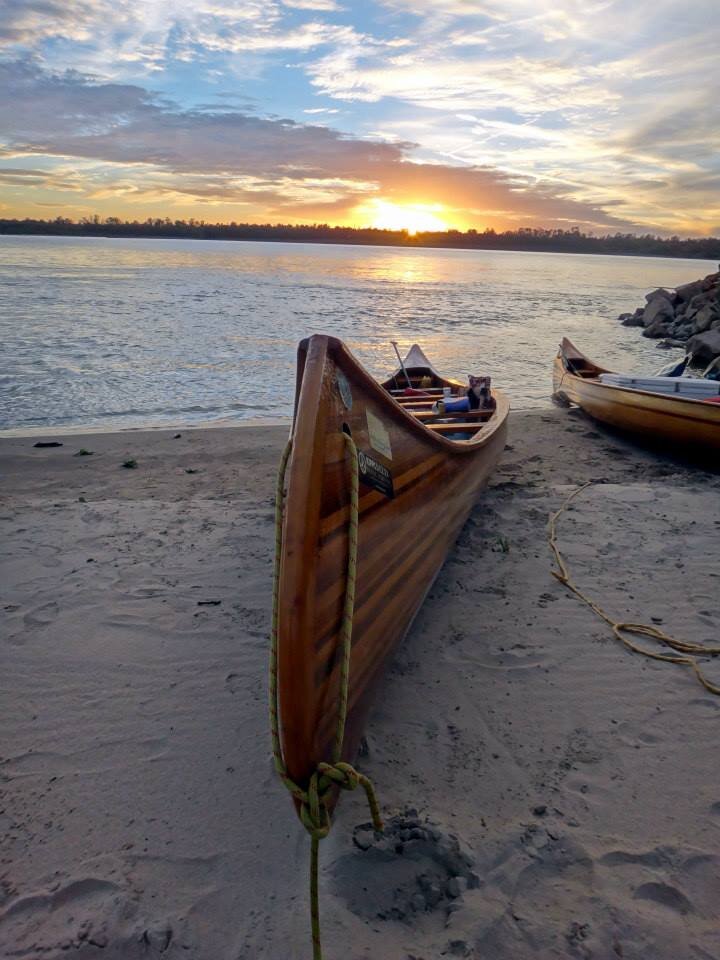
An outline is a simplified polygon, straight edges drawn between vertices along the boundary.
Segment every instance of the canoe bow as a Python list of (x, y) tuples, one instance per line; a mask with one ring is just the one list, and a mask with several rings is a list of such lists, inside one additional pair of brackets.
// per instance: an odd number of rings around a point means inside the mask
[[(290, 778), (305, 789), (319, 762), (330, 762), (340, 686), (338, 644), (345, 595), (351, 465), (344, 433), (352, 436), (361, 462), (355, 607), (348, 693), (348, 711), (342, 760), (353, 762), (386, 662), (405, 635), (461, 527), (502, 452), (507, 433), (508, 400), (494, 391), (496, 409), (470, 440), (454, 440), (431, 428), (390, 395), (387, 384), (378, 384), (337, 338), (313, 335), (299, 345), (294, 419), (291, 435), (292, 448), (287, 466), (278, 591), (278, 704), (283, 757)], [(406, 361), (407, 366), (427, 368), (439, 376), (418, 346), (413, 348)]]

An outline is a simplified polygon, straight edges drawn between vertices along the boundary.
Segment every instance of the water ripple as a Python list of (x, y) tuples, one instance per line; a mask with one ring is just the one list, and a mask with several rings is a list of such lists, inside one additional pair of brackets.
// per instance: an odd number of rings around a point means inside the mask
[(0, 428), (61, 425), (137, 425), (160, 422), (179, 423), (292, 414), (296, 342), (313, 331), (341, 336), (374, 374), (384, 374), (394, 365), (389, 339), (408, 345), (418, 339), (439, 368), (461, 377), (469, 372), (488, 373), (508, 390), (516, 408), (543, 406), (549, 397), (551, 361), (560, 337), (565, 333), (610, 367), (649, 372), (667, 358), (650, 342), (616, 323), (617, 313), (635, 308), (649, 288), (688, 281), (711, 271), (713, 262), (624, 257), (250, 243), (239, 242), (20, 237), (1, 237), (0, 250)]

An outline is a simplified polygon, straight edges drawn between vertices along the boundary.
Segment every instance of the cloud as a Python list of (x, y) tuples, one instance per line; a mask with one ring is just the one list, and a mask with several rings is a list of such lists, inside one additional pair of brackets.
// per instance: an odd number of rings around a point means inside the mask
[(205, 50), (240, 53), (265, 52), (290, 50), (305, 51), (321, 46), (330, 44), (339, 45), (358, 42), (361, 38), (352, 27), (340, 26), (318, 22), (306, 22), (292, 29), (282, 30), (260, 29), (250, 32), (237, 26), (219, 33), (212, 25), (199, 24), (196, 32), (193, 37), (193, 42)]
[(333, 0), (282, 0), (284, 6), (290, 8), (320, 12), (341, 12), (345, 9)]
[(324, 95), (347, 101), (377, 102), (385, 98), (392, 97), (420, 107), (441, 110), (493, 109), (508, 107), (521, 114), (594, 107), (611, 107), (620, 97), (600, 82), (594, 73), (581, 66), (550, 59), (530, 60), (521, 56), (498, 60), (463, 59), (448, 55), (445, 50), (405, 52), (391, 57), (358, 44), (330, 53), (308, 66), (308, 73), (315, 87)]
[(88, 196), (105, 199), (110, 196), (169, 198), (180, 195), (204, 201), (264, 205), (276, 211), (292, 210), (330, 204), (349, 213), (359, 198), (373, 194), (395, 202), (436, 201), (457, 212), (463, 221), (482, 223), (488, 209), (505, 222), (573, 222), (608, 226), (623, 223), (600, 210), (563, 196), (544, 185), (487, 168), (411, 162), (414, 144), (406, 140), (382, 142), (349, 136), (328, 127), (259, 117), (232, 110), (207, 112), (181, 109), (157, 98), (139, 86), (96, 82), (75, 73), (52, 76), (31, 63), (0, 64), (0, 83), (10, 94), (0, 105), (0, 129), (4, 131), (4, 155), (55, 157), (65, 164), (70, 158), (106, 165), (101, 172), (86, 170)]
[[(49, 37), (59, 37), (81, 41), (88, 40), (91, 35), (90, 26), (101, 14), (103, 5), (91, 0), (3, 0), (0, 21), (0, 44), (19, 44), (35, 46), (41, 41)], [(110, 13), (107, 7), (104, 12)]]
[(303, 177), (324, 175), (363, 176), (366, 170), (401, 159), (401, 147), (346, 137), (325, 127), (299, 124), (287, 119), (271, 120), (234, 111), (182, 111), (151, 96), (146, 90), (136, 86), (90, 82), (73, 74), (52, 78), (23, 63), (12, 77), (13, 67), (0, 64), (0, 82), (10, 94), (0, 105), (0, 130), (4, 131), (6, 146), (18, 153), (88, 158), (126, 164), (152, 164), (178, 172), (232, 172), (236, 169), (253, 175)]
[[(203, 61), (216, 54), (228, 54), (248, 59), (254, 55), (310, 50), (325, 45), (360, 41), (360, 37), (351, 26), (332, 24), (317, 16), (342, 10), (331, 0), (177, 0), (171, 6), (164, 0), (2, 0), (4, 7), (0, 25), (0, 45), (20, 47), (30, 52), (43, 49), (44, 61), (50, 65), (71, 65), (109, 77), (121, 77), (160, 71), (177, 62)], [(57, 41), (54, 46), (47, 46), (47, 40)]]

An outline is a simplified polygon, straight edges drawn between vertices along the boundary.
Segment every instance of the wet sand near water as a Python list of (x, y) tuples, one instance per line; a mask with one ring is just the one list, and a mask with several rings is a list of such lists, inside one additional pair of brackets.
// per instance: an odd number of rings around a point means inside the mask
[[(552, 409), (513, 415), (506, 454), (388, 672), (367, 732), (367, 751), (358, 764), (374, 781), (388, 826), (383, 839), (374, 838), (360, 791), (343, 796), (332, 834), (321, 846), (321, 907), (326, 959), (575, 958), (666, 960), (720, 957), (720, 699), (704, 691), (688, 668), (635, 656), (615, 641), (609, 628), (552, 577), (546, 518), (578, 484), (596, 479), (559, 521), (559, 540), (578, 584), (619, 619), (654, 621), (676, 637), (706, 643), (718, 642), (720, 582), (720, 475), (644, 450), (596, 426), (579, 412)], [(310, 957), (307, 905), (308, 841), (271, 766), (267, 724), (266, 679), (272, 569), (274, 479), (287, 425), (61, 435), (62, 447), (35, 449), (37, 437), (0, 439), (2, 559), (2, 649), (0, 953), (7, 957), (228, 960)], [(720, 664), (707, 664), (708, 675), (720, 683)]]

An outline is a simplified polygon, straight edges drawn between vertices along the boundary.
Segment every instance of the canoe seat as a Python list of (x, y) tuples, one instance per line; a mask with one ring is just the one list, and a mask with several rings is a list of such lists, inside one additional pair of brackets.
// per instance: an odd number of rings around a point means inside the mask
[[(447, 411), (442, 414), (433, 411), (409, 410), (416, 418), (425, 422), (432, 420), (442, 421), (447, 419), (462, 420), (466, 422), (475, 421), (485, 422), (490, 419), (495, 411), (491, 409), (467, 411)], [(427, 423), (428, 427), (433, 424)]]
[[(429, 393), (436, 394), (442, 394), (444, 388), (440, 387), (428, 387), (419, 389), (423, 389)], [(401, 397), (405, 394), (405, 389), (390, 389), (389, 392), (392, 396)]]

